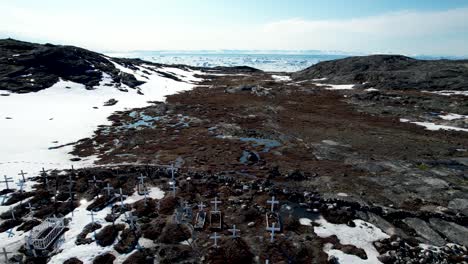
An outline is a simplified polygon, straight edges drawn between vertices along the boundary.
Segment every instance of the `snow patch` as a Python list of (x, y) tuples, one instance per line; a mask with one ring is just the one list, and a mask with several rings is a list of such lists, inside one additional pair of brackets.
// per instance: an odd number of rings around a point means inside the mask
[(354, 227), (350, 227), (344, 224), (333, 224), (328, 222), (322, 216), (316, 221), (320, 226), (314, 226), (314, 232), (321, 237), (328, 237), (334, 235), (336, 235), (341, 244), (350, 244), (362, 249), (366, 252), (368, 259), (364, 260), (356, 256), (346, 254), (338, 250), (334, 250), (329, 247), (325, 246), (324, 251), (328, 254), (337, 257), (340, 263), (381, 263), (377, 258), (379, 254), (372, 243), (375, 241), (381, 240), (390, 237), (374, 225), (373, 225), (362, 220), (353, 220), (356, 226)]
[(275, 81), (282, 82), (287, 81), (291, 81), (291, 77), (290, 76), (276, 75), (271, 75), (271, 76)]
[[(112, 85), (112, 78), (104, 72), (100, 84), (92, 90), (87, 90), (84, 85), (61, 79), (54, 85), (46, 89), (33, 93), (19, 94), (7, 93), (11, 96), (0, 96), (0, 142), (0, 170), (2, 174), (13, 178), (15, 182), (19, 179), (18, 173), (22, 170), (30, 176), (37, 176), (43, 167), (47, 170), (71, 168), (72, 163), (76, 169), (92, 165), (96, 157), (89, 157), (80, 161), (71, 163), (70, 159), (74, 157), (68, 153), (72, 151), (73, 146), (66, 146), (54, 149), (50, 148), (75, 142), (83, 138), (90, 137), (99, 125), (110, 125), (108, 118), (113, 112), (125, 110), (149, 105), (148, 101), (164, 101), (167, 95), (189, 90), (195, 86), (192, 82), (201, 80), (192, 76), (198, 71), (186, 71), (178, 69), (177, 73), (183, 77), (188, 82), (182, 82), (163, 77), (151, 70), (149, 76), (140, 70), (133, 70), (116, 63), (109, 59), (119, 70), (135, 75), (138, 79), (146, 82), (136, 89), (122, 85), (128, 92), (121, 91)], [(107, 101), (112, 98), (116, 99), (119, 103), (113, 106), (100, 107)], [(141, 91), (143, 95), (137, 93)]]
[(459, 131), (468, 132), (468, 129), (444, 125), (439, 125), (434, 123), (428, 122), (413, 122), (407, 119), (401, 118), (400, 117), (400, 122), (408, 123), (412, 123), (417, 125), (425, 127), (428, 130), (434, 131), (441, 130), (448, 130)]
[(445, 96), (460, 95), (464, 96), (468, 96), (468, 91), (464, 91), (448, 90), (443, 90), (439, 91), (424, 91), (422, 92), (429, 93)]
[(314, 85), (322, 87), (325, 87), (326, 90), (349, 90), (353, 89), (354, 85), (355, 84), (344, 84), (340, 85), (328, 84), (317, 83), (313, 83)]
[(446, 120), (451, 120), (464, 119), (468, 119), (468, 116), (466, 115), (462, 115), (451, 113), (446, 113), (448, 114), (440, 115), (439, 114), (439, 118)]

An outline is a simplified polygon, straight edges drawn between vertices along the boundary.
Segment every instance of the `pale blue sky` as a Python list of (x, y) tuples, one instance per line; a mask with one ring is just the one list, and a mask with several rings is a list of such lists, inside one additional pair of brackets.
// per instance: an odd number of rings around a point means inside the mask
[(9, 37), (32, 41), (70, 44), (98, 50), (156, 50), (167, 49), (171, 50), (228, 49), (281, 49), (294, 50), (301, 49), (338, 50), (369, 53), (384, 52), (401, 53), (411, 55), (417, 54), (438, 55), (468, 55), (468, 1), (400, 0), (387, 1), (381, 0), (329, 0), (325, 1), (303, 0), (234, 0), (230, 1), (214, 0), (166, 0), (98, 1), (84, 0), (76, 1), (50, 0), (0, 0), (0, 38)]

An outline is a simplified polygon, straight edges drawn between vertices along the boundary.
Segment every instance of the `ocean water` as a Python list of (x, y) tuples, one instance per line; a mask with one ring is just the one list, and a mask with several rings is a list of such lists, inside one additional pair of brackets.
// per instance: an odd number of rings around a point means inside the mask
[(115, 53), (107, 52), (106, 54), (110, 56), (117, 57), (138, 58), (149, 61), (166, 64), (181, 64), (193, 66), (207, 67), (226, 66), (248, 66), (267, 71), (290, 72), (299, 71), (319, 62), (347, 57), (347, 55), (319, 54), (312, 55), (304, 54), (253, 54), (231, 53), (180, 53), (143, 51), (141, 52)]

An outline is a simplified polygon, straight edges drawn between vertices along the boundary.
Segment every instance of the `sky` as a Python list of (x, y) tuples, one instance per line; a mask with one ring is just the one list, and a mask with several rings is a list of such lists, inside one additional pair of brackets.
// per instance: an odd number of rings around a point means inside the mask
[(73, 45), (99, 51), (166, 50), (209, 50), (232, 49), (261, 50), (334, 50), (364, 53), (396, 53), (408, 55), (468, 56), (468, 0), (346, 0), (212, 0), (98, 0), (65, 1), (61, 0), (0, 0), (0, 39), (8, 37), (35, 42)]

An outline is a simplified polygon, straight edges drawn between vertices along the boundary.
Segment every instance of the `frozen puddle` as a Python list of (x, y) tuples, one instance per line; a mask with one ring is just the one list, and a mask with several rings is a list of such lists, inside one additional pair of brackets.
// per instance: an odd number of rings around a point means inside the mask
[[(339, 263), (353, 263), (360, 264), (381, 263), (377, 258), (379, 254), (373, 245), (373, 242), (387, 238), (389, 238), (389, 236), (375, 226), (362, 220), (353, 220), (356, 226), (354, 227), (350, 227), (344, 224), (331, 224), (322, 217), (314, 221), (314, 222), (320, 225), (314, 227), (314, 232), (319, 236), (324, 238), (329, 236), (336, 235), (342, 245), (346, 244), (353, 245), (364, 250), (367, 256), (367, 259), (362, 259), (354, 255), (350, 255), (336, 249), (332, 249), (332, 245), (327, 243), (324, 247), (324, 251), (330, 256), (334, 256), (338, 259)], [(311, 226), (313, 221), (307, 218), (301, 218), (299, 222), (303, 225)]]
[[(90, 137), (98, 125), (110, 124), (107, 118), (114, 112), (148, 105), (148, 101), (164, 101), (167, 95), (192, 89), (196, 85), (193, 83), (202, 80), (193, 76), (202, 72), (169, 67), (163, 68), (157, 68), (150, 65), (138, 66), (136, 71), (125, 67), (112, 61), (120, 71), (134, 74), (137, 79), (147, 82), (139, 87), (143, 95), (137, 93), (138, 89), (133, 89), (122, 85), (128, 92), (121, 91), (114, 87), (108, 85), (111, 77), (104, 73), (100, 85), (93, 90), (87, 90), (84, 85), (64, 80), (59, 81), (51, 87), (34, 93), (20, 94), (8, 93), (10, 96), (0, 96), (0, 147), (0, 175), (6, 175), (13, 178), (15, 182), (19, 179), (18, 173), (22, 170), (28, 173), (26, 177), (35, 176), (44, 166), (45, 170), (70, 168), (72, 164), (77, 168), (90, 165), (94, 162), (93, 158), (72, 163), (70, 159), (74, 157), (68, 154), (72, 150), (72, 146), (67, 146), (56, 149), (48, 149), (71, 143), (83, 138)], [(181, 82), (163, 77), (155, 72), (155, 70), (175, 74), (184, 82)], [(112, 106), (103, 106), (103, 103), (112, 98), (116, 99), (118, 103)]]

